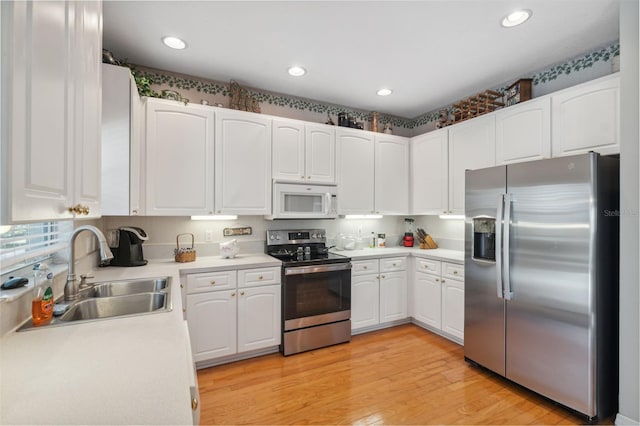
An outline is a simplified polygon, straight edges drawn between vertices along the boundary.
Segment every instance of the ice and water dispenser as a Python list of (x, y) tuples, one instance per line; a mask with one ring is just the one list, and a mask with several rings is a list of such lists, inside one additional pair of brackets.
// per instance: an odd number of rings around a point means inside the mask
[(493, 218), (482, 217), (482, 218), (473, 218), (473, 248), (472, 255), (473, 259), (489, 261), (495, 262), (496, 258), (496, 254), (495, 250), (496, 244), (496, 238), (495, 234), (496, 220)]

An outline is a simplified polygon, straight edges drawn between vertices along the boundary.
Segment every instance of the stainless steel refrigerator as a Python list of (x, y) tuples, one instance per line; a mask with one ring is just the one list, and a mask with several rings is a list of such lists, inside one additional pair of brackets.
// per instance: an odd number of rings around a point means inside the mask
[(495, 167), (466, 172), (465, 215), (465, 309), (464, 352), (466, 359), (593, 419), (610, 416), (616, 408), (618, 389), (618, 297), (619, 159), (586, 154)]

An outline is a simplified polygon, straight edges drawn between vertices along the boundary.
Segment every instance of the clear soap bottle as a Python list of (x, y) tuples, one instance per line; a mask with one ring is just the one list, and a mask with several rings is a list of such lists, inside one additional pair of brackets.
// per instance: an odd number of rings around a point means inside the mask
[(52, 282), (53, 275), (49, 270), (46, 264), (36, 264), (34, 267), (34, 289), (32, 303), (32, 319), (33, 325), (44, 325), (51, 321), (53, 314), (54, 301), (53, 297)]

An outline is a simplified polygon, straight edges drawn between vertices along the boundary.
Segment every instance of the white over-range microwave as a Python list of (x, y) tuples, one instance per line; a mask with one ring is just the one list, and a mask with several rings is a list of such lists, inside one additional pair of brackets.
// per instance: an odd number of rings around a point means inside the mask
[(269, 219), (332, 219), (338, 217), (337, 208), (337, 186), (333, 185), (316, 185), (285, 183), (276, 183), (273, 184), (273, 193), (272, 216), (266, 217)]

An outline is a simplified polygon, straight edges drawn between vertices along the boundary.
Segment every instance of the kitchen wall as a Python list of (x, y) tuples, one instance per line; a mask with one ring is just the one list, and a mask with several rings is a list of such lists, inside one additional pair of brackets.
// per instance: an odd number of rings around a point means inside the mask
[[(369, 245), (372, 232), (386, 234), (387, 246), (398, 246), (404, 233), (404, 216), (386, 216), (381, 219), (354, 220), (350, 219), (320, 220), (282, 220), (270, 221), (258, 216), (240, 216), (235, 221), (193, 221), (188, 217), (103, 217), (101, 226), (105, 232), (123, 226), (136, 226), (145, 230), (150, 238), (142, 247), (146, 259), (164, 259), (173, 257), (173, 250), (176, 246), (176, 235), (180, 233), (193, 233), (198, 256), (211, 256), (219, 254), (219, 243), (236, 238), (240, 246), (241, 253), (265, 252), (266, 231), (270, 229), (284, 229), (317, 228), (326, 229), (329, 245), (334, 245), (337, 234), (350, 235), (354, 237), (362, 236), (365, 245)], [(462, 249), (463, 245), (461, 230), (463, 221), (446, 221), (433, 217), (420, 216), (415, 218), (418, 223), (430, 233), (443, 248), (451, 248)], [(243, 227), (250, 226), (253, 234), (248, 236), (223, 237), (223, 229), (229, 227)], [(211, 231), (213, 238), (211, 242), (205, 242), (206, 231)], [(190, 238), (182, 237), (180, 243), (190, 243)]]
[[(542, 70), (534, 70), (526, 75), (514, 76), (512, 80), (490, 89), (502, 92), (511, 84), (521, 78), (533, 78), (533, 97), (537, 97), (607, 75), (617, 70), (620, 48), (617, 42)], [(344, 106), (335, 105), (293, 96), (280, 94), (247, 87), (248, 94), (258, 100), (262, 113), (312, 122), (326, 123), (328, 114), (337, 124), (337, 114), (343, 110), (356, 117), (358, 121), (364, 121), (366, 131), (370, 129), (370, 111), (363, 111)], [(204, 99), (211, 105), (221, 104), (227, 108), (229, 104), (229, 83), (212, 80), (145, 67), (141, 65), (134, 65), (138, 73), (153, 82), (152, 88), (160, 93), (164, 90), (174, 91), (190, 102), (199, 103)], [(451, 110), (451, 105), (445, 105), (439, 108), (414, 118), (405, 118), (381, 114), (379, 129), (388, 122), (392, 125), (393, 134), (410, 137), (434, 130), (441, 109)]]
[(640, 162), (638, 118), (640, 114), (639, 101), (639, 30), (640, 12), (637, 0), (625, 0), (620, 2), (621, 96), (620, 100), (621, 106), (620, 128), (621, 152), (620, 259), (620, 305), (619, 316), (620, 322), (619, 367), (619, 409), (615, 422), (619, 425), (640, 424), (640, 335), (639, 331), (640, 321), (639, 269), (640, 229), (640, 183), (639, 166)]

